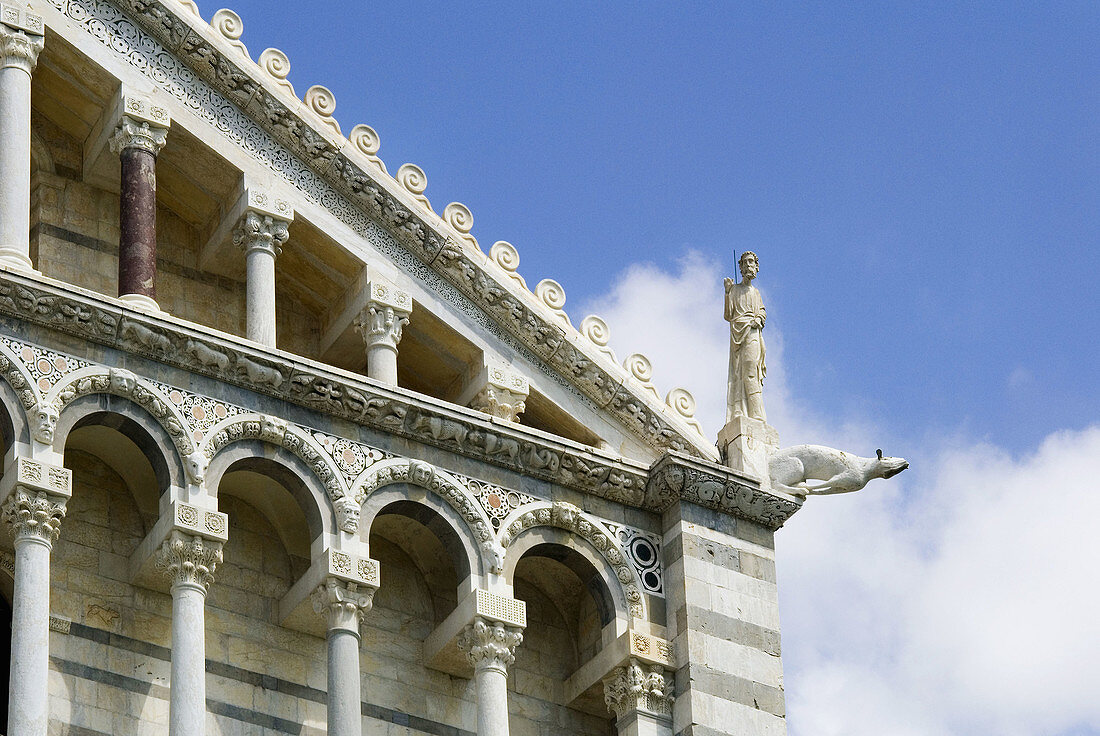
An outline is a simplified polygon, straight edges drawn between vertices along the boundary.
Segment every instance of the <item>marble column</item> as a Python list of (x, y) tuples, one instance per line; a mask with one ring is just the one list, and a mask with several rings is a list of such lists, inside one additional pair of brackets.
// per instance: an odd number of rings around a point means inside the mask
[(361, 736), (362, 728), (360, 660), (359, 656), (360, 638), (359, 627), (362, 617), (371, 609), (375, 588), (329, 577), (323, 585), (317, 587), (312, 595), (314, 609), (325, 617), (327, 626), (328, 672), (328, 736)]
[(120, 205), (120, 232), (118, 274), (118, 292), (120, 299), (146, 309), (159, 309), (156, 301), (156, 158), (165, 144), (169, 122), (167, 110), (140, 98), (124, 97), (122, 116), (110, 140), (111, 150), (119, 154), (121, 162)]
[(398, 347), (404, 326), (408, 323), (412, 308), (411, 295), (387, 283), (374, 280), (367, 284), (369, 295), (367, 303), (356, 320), (356, 328), (363, 336), (367, 349), (367, 372), (369, 377), (390, 385), (398, 385), (397, 363)]
[(157, 552), (157, 568), (169, 578), (173, 603), (169, 730), (169, 736), (201, 736), (205, 733), (206, 712), (205, 679), (205, 598), (217, 564), (222, 561), (222, 543), (173, 529)]
[(269, 347), (276, 346), (275, 260), (289, 236), (289, 225), (293, 217), (293, 211), (286, 202), (279, 201), (280, 211), (269, 210), (258, 202), (266, 203), (271, 200), (267, 196), (249, 191), (248, 196), (249, 206), (238, 222), (233, 234), (234, 243), (246, 253), (246, 338)]
[(50, 587), (50, 556), (71, 491), (71, 473), (65, 468), (17, 457), (14, 467), (9, 467), (4, 475), (15, 478), (3, 506), (2, 517), (12, 528), (15, 554), (9, 696), (7, 732), (10, 736), (45, 736), (47, 732)]
[(0, 173), (0, 266), (28, 271), (33, 270), (29, 252), (30, 206), (31, 76), (44, 45), (42, 21), (40, 17), (5, 4), (0, 24)]
[(615, 716), (618, 736), (672, 736), (672, 715), (673, 687), (671, 679), (660, 665), (647, 664), (632, 658), (625, 664), (614, 669), (604, 680), (605, 703)]
[(478, 701), (478, 736), (508, 736), (509, 730), (507, 688), (507, 669), (515, 660), (515, 648), (522, 643), (522, 632), (519, 628), (476, 617), (464, 630), (458, 640), (458, 647), (465, 652), (468, 660), (474, 667)]

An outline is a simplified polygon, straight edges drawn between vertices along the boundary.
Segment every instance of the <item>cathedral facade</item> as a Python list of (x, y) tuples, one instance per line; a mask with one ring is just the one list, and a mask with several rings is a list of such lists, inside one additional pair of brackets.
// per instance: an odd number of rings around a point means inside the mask
[(225, 9), (204, 20), (191, 0), (37, 0), (0, 4), (0, 423), (3, 436), (0, 614), (12, 627), (6, 706), (7, 736), (283, 734), (485, 736), (701, 736), (786, 734), (773, 535), (803, 501), (726, 467), (693, 418), (694, 401), (682, 388), (659, 395), (644, 355), (615, 356), (598, 316), (571, 324), (560, 285), (547, 279), (530, 289), (517, 271), (519, 255), (506, 241), (483, 247), (471, 233), (473, 216), (460, 202), (433, 209), (420, 168), (387, 169), (371, 127), (340, 128), (331, 92), (317, 85), (299, 95), (288, 81), (289, 59), (275, 48), (253, 57), (240, 41), (242, 19)]

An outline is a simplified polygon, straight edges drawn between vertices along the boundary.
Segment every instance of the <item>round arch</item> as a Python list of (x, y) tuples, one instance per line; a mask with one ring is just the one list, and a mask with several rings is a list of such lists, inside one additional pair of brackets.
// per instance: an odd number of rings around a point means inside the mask
[(470, 575), (485, 576), (485, 560), (468, 524), (456, 511), (439, 496), (404, 482), (395, 481), (372, 492), (361, 506), (361, 535), (368, 535), (378, 517), (383, 514), (396, 512), (418, 521), (435, 534), (449, 554), (454, 564), (459, 583)]
[(184, 487), (187, 482), (183, 464), (172, 438), (161, 423), (144, 408), (129, 398), (108, 393), (92, 393), (73, 399), (61, 409), (53, 434), (53, 446), (58, 453), (63, 453), (73, 433), (84, 428), (99, 426), (111, 429), (126, 437), (149, 463), (156, 481), (157, 489), (161, 494), (171, 487)]
[[(336, 530), (334, 514), (326, 489), (312, 468), (301, 457), (281, 446), (260, 437), (239, 437), (219, 447), (204, 470), (204, 483), (214, 497), (218, 497), (224, 476), (235, 471), (246, 471), (269, 478), (287, 491), (294, 504), (304, 516), (310, 541), (323, 534), (333, 534)], [(279, 519), (271, 518), (272, 523), (283, 533)], [(259, 509), (270, 517), (277, 509)]]
[[(646, 618), (646, 606), (639, 577), (623, 554), (617, 541), (593, 518), (584, 513), (576, 506), (563, 502), (540, 502), (522, 507), (505, 519), (499, 534), (500, 543), (505, 551), (503, 570), (506, 580), (511, 582), (517, 564), (527, 550), (541, 543), (555, 540), (585, 557), (604, 581), (618, 611), (626, 618)], [(550, 529), (557, 529), (565, 534), (555, 535)]]
[[(370, 519), (383, 507), (369, 501), (379, 490), (395, 484), (418, 487), (427, 492), (423, 500), (432, 499), (429, 505), (451, 522), (456, 531), (462, 540), (471, 563), (470, 568), (483, 576), (487, 570), (499, 572), (502, 562), (502, 555), (493, 538), (491, 522), (484, 511), (455, 477), (423, 461), (400, 458), (392, 458), (372, 465), (358, 477), (352, 486), (350, 494), (363, 513), (366, 509)], [(409, 498), (407, 486), (404, 497)]]

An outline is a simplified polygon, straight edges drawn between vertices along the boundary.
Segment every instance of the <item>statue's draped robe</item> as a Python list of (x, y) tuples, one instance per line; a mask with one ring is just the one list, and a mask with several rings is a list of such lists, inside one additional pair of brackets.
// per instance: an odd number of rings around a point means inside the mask
[(726, 294), (725, 307), (725, 318), (731, 324), (731, 336), (727, 401), (727, 422), (738, 416), (746, 416), (766, 421), (762, 398), (762, 383), (766, 373), (764, 344), (761, 326), (765, 318), (765, 309), (759, 292), (755, 287), (739, 283), (732, 285)]

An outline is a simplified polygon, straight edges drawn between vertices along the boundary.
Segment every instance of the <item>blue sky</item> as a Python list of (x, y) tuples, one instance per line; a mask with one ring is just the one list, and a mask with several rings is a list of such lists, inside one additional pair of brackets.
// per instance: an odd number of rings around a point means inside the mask
[(455, 199), (470, 206), (484, 247), (501, 238), (517, 246), (528, 283), (550, 276), (564, 285), (573, 309), (603, 293), (628, 264), (644, 260), (669, 269), (686, 250), (695, 249), (732, 270), (731, 252), (750, 248), (759, 252), (772, 323), (798, 351), (789, 355), (793, 386), (823, 412), (905, 416), (910, 433), (959, 428), (1022, 452), (1053, 428), (1081, 428), (1100, 415), (1100, 392), (1094, 390), (1100, 305), (1091, 284), (1100, 267), (1100, 43), (1100, 10), (1095, 3), (957, 4), (570, 3), (479, 4), (311, 2), (307, 13), (300, 4), (249, 1), (232, 4), (244, 21), (244, 41), (255, 58), (268, 45), (287, 51), (297, 93), (316, 83), (332, 88), (344, 131), (363, 121), (378, 130), (389, 170), (411, 161), (428, 173), (428, 196), (438, 210)]
[[(1100, 302), (1093, 287), (1100, 270), (1100, 9), (1097, 3), (507, 3), (477, 4), (234, 1), (252, 57), (271, 45), (287, 52), (297, 94), (318, 83), (333, 90), (344, 132), (359, 122), (376, 128), (390, 172), (409, 161), (424, 169), (435, 211), (457, 199), (471, 208), (482, 248), (504, 239), (518, 247), (527, 284), (551, 277), (564, 285), (574, 325), (592, 309), (607, 317), (620, 358), (638, 349), (652, 356), (659, 389), (682, 383), (696, 394), (705, 428), (716, 433), (725, 365), (719, 284), (732, 270), (732, 252), (753, 248), (762, 261), (759, 282), (769, 310), (769, 413), (786, 441), (822, 441), (869, 455), (877, 444), (915, 461), (910, 472), (850, 497), (815, 499), (778, 536), (790, 732), (800, 734), (1100, 734), (1098, 593), (1081, 598), (1079, 580), (1095, 579), (1100, 557), (1085, 520), (1099, 514), (1100, 416)], [(1050, 632), (1049, 616), (1019, 603), (1040, 589), (1052, 612), (1083, 612), (1057, 629), (1065, 649), (1082, 655), (1067, 665), (1030, 632)], [(1060, 684), (1058, 691), (1015, 690), (1038, 671)], [(941, 663), (966, 682), (923, 670), (919, 662)], [(1010, 639), (1017, 659), (989, 671)]]

